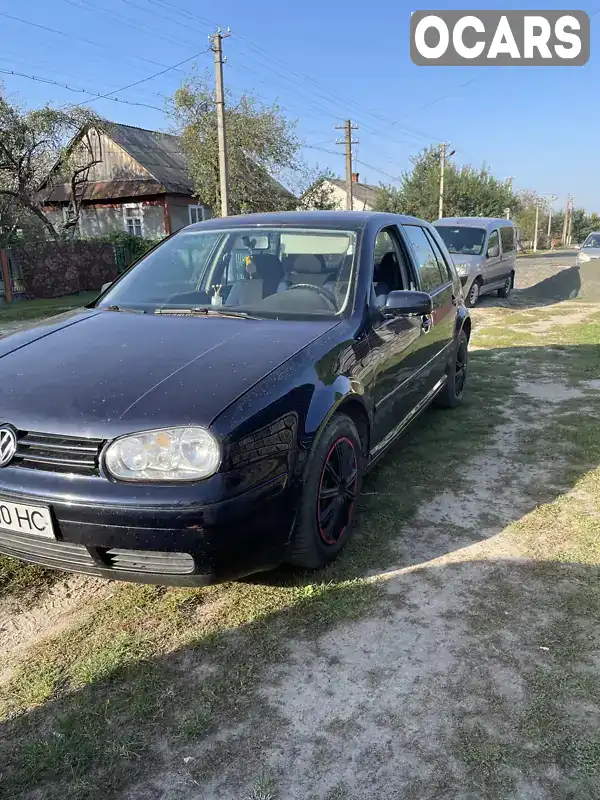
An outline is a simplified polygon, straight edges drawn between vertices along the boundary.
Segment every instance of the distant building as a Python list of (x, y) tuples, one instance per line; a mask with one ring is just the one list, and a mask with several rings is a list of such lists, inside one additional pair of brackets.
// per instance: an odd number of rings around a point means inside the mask
[[(91, 166), (77, 190), (81, 199), (81, 211), (78, 227), (79, 236), (86, 238), (103, 235), (117, 231), (125, 231), (133, 235), (154, 239), (166, 236), (185, 226), (212, 217), (212, 210), (196, 196), (179, 137), (122, 124), (107, 122), (106, 129), (86, 128), (70, 143), (69, 151), (82, 150), (82, 163), (98, 162)], [(72, 194), (71, 184), (57, 182), (56, 177), (61, 171), (58, 163), (39, 192), (46, 215), (59, 227), (66, 217)], [(274, 192), (282, 192), (288, 199), (294, 197), (280, 184), (272, 178)], [(89, 152), (90, 145), (93, 152), (93, 160)]]
[[(82, 200), (79, 233), (82, 237), (98, 236), (117, 231), (126, 231), (133, 235), (154, 238), (165, 236), (192, 222), (200, 221), (212, 215), (210, 209), (194, 197), (193, 186), (181, 148), (179, 137), (115, 123), (108, 123), (106, 130), (89, 129), (89, 140), (92, 144), (94, 157), (98, 162), (89, 169), (85, 183), (81, 186)], [(61, 224), (71, 199), (71, 184), (53, 184), (49, 181), (40, 190), (44, 210), (53, 223)], [(70, 145), (76, 148), (83, 132)]]
[[(352, 201), (352, 210), (365, 211), (373, 210), (375, 205), (376, 194), (378, 187), (368, 184), (359, 182), (359, 173), (352, 173)], [(325, 185), (330, 184), (332, 188), (331, 198), (340, 210), (346, 210), (346, 184), (345, 180), (337, 179), (325, 180)]]

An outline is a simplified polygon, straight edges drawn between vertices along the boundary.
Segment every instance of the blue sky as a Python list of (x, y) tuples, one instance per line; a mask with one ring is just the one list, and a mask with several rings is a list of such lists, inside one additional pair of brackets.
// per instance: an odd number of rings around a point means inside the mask
[[(278, 100), (291, 118), (298, 118), (307, 161), (328, 166), (341, 175), (344, 169), (343, 148), (335, 145), (336, 125), (349, 116), (360, 126), (355, 154), (361, 179), (371, 183), (388, 182), (409, 165), (409, 158), (425, 145), (445, 140), (451, 142), (459, 162), (479, 165), (485, 160), (499, 179), (514, 176), (514, 186), (558, 195), (557, 207), (563, 205), (570, 191), (580, 207), (600, 211), (600, 161), (597, 150), (600, 110), (596, 98), (600, 75), (595, 36), (600, 20), (600, 3), (574, 6), (563, 2), (480, 4), (476, 8), (578, 8), (592, 15), (592, 56), (585, 67), (416, 67), (409, 59), (409, 13), (418, 9), (470, 7), (445, 2), (405, 4), (392, 0), (334, 2), (321, 0), (288, 3), (277, 0), (222, 0), (212, 3), (193, 0), (34, 0), (0, 0), (0, 70), (12, 70), (100, 93), (109, 92), (150, 75), (205, 49), (216, 24), (231, 28), (232, 36), (226, 42), (225, 80), (235, 95), (249, 89), (266, 101)], [(115, 96), (156, 108), (99, 100), (89, 104), (108, 119), (158, 130), (167, 129), (169, 122), (160, 108), (185, 77), (183, 71), (173, 71)], [(7, 94), (32, 108), (43, 103), (88, 102), (90, 95), (0, 72)], [(198, 69), (213, 68), (210, 51), (195, 59)], [(67, 36), (11, 19), (7, 15), (60, 31)]]

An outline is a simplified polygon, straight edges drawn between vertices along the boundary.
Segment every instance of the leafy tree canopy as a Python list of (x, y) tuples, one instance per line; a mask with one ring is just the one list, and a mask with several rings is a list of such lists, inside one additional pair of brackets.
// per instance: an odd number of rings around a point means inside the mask
[[(230, 214), (271, 211), (292, 208), (298, 203), (292, 194), (281, 188), (276, 179), (298, 168), (300, 143), (295, 130), (296, 124), (285, 117), (277, 104), (265, 105), (249, 94), (244, 94), (235, 102), (230, 95), (226, 98), (225, 115), (228, 146), (230, 205)], [(217, 214), (220, 208), (216, 97), (213, 89), (206, 78), (193, 77), (174, 95), (172, 111), (188, 161), (197, 196)]]
[[(479, 170), (469, 165), (460, 167), (451, 159), (447, 159), (444, 177), (444, 216), (479, 216), (500, 217), (505, 215), (506, 207), (514, 211), (518, 206), (518, 200), (507, 181), (501, 181), (493, 177), (485, 163)], [(408, 214), (431, 221), (438, 217), (440, 176), (440, 147), (427, 147), (411, 160), (413, 166), (401, 176), (400, 188), (382, 185), (378, 191), (376, 203), (377, 210)]]

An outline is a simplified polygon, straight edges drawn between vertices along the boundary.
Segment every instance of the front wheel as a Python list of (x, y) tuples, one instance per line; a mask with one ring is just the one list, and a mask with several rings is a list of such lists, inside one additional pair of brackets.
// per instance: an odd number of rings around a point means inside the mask
[(293, 537), (290, 564), (309, 569), (320, 568), (336, 558), (350, 536), (356, 513), (356, 503), (364, 470), (365, 459), (360, 438), (354, 422), (346, 415), (341, 413), (334, 416), (321, 436), (311, 457), (305, 482), (303, 486), (298, 515)]
[(466, 296), (465, 300), (465, 304), (469, 307), (474, 307), (480, 299), (481, 291), (481, 283), (479, 278), (472, 282), (472, 284)]
[(498, 296), (501, 298), (508, 298), (510, 295), (513, 288), (514, 277), (512, 272), (506, 279), (504, 284), (502, 288), (498, 289)]
[(435, 404), (443, 408), (455, 408), (462, 403), (466, 386), (468, 366), (468, 341), (465, 332), (461, 331), (459, 335), (454, 353), (453, 364), (450, 365), (445, 386), (436, 397)]

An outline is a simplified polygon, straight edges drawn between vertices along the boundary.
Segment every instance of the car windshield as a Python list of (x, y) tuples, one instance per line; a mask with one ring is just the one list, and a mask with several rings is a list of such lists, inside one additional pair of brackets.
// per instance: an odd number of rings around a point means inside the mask
[(99, 303), (99, 307), (125, 308), (155, 313), (193, 309), (199, 312), (246, 313), (251, 316), (337, 315), (346, 308), (353, 276), (356, 247), (356, 232), (347, 230), (284, 228), (273, 227), (208, 230), (186, 229), (158, 246), (121, 278)]
[(583, 248), (600, 248), (600, 233), (593, 233), (595, 234), (590, 234), (583, 244)]
[(482, 253), (486, 235), (486, 230), (472, 227), (463, 227), (441, 226), (435, 225), (436, 229), (442, 238), (449, 252), (453, 254), (478, 255)]

